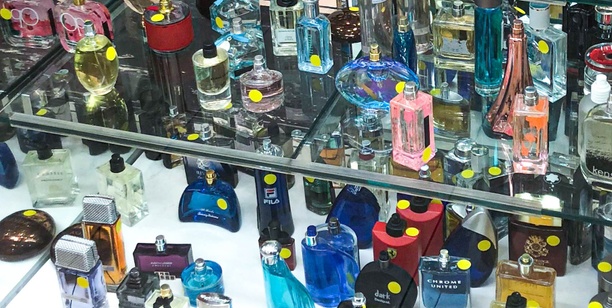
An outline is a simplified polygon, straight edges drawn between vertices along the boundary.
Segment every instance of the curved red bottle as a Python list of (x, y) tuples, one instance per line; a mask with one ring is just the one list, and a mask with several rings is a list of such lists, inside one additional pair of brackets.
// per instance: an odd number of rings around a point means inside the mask
[(406, 222), (397, 214), (393, 214), (387, 223), (383, 222), (376, 222), (372, 231), (373, 239), (373, 250), (374, 258), (377, 258), (382, 250), (388, 253), (391, 263), (399, 266), (409, 273), (418, 285), (418, 267), (421, 254), (421, 250), (419, 240), (419, 229), (412, 227), (406, 228)]
[(396, 211), (402, 219), (406, 221), (409, 226), (417, 228), (420, 232), (419, 236), (419, 240), (421, 247), (424, 256), (431, 256), (438, 255), (443, 246), (444, 240), (443, 226), (444, 206), (438, 201), (433, 201), (429, 199), (418, 197), (413, 197), (412, 201), (404, 200), (398, 201)]

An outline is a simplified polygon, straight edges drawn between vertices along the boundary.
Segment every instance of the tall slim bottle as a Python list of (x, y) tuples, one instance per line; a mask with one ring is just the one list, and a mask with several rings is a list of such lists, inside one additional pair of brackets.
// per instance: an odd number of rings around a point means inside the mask
[(333, 60), (331, 44), (331, 27), (330, 22), (325, 15), (319, 13), (319, 7), (318, 0), (304, 0), (304, 15), (299, 18), (296, 28), (296, 33), (298, 61), (298, 69), (302, 71), (320, 74), (325, 74), (330, 70), (333, 65)]
[(372, 44), (378, 44), (381, 55), (390, 57), (393, 56), (393, 35), (394, 23), (393, 21), (394, 9), (392, 0), (363, 0), (359, 2), (362, 53), (369, 54)]
[(503, 75), (502, 63), (503, 59), (502, 46), (502, 19), (503, 15), (501, 5), (503, 0), (476, 0), (475, 15), (475, 88), (476, 92), (483, 96), (495, 96), (500, 89)]
[(404, 64), (414, 72), (417, 72), (417, 46), (414, 32), (410, 25), (407, 17), (402, 16), (398, 18), (397, 30), (394, 34), (394, 41), (393, 45), (394, 49), (394, 54), (393, 56), (395, 60)]
[(544, 95), (539, 95), (535, 87), (531, 86), (525, 88), (524, 94), (517, 94), (514, 110), (514, 116), (513, 159), (513, 170), (518, 173), (535, 174), (545, 174), (548, 163), (548, 121), (549, 117), (548, 112), (548, 96)]

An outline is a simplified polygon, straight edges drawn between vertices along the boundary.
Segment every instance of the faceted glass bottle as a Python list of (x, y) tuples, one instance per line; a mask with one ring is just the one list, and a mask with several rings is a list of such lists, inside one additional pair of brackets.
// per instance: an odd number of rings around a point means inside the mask
[(451, 256), (447, 250), (442, 249), (438, 256), (431, 256), (421, 257), (421, 261), (419, 266), (420, 288), (420, 297), (424, 308), (464, 307), (470, 307), (470, 272), (471, 262), (467, 259)]
[(304, 5), (302, 0), (272, 0), (270, 3), (270, 18), (273, 52), (275, 56), (293, 56), (297, 55), (296, 30), (297, 22), (304, 13)]
[(349, 227), (356, 233), (358, 240), (358, 245), (360, 249), (367, 248), (372, 244), (372, 229), (379, 218), (380, 207), (374, 194), (368, 188), (352, 185), (346, 185), (338, 195), (328, 216), (327, 221), (331, 220), (331, 218), (337, 218), (340, 223)]
[(503, 0), (489, 0), (487, 1), (477, 1), (474, 14), (475, 44), (475, 71), (475, 89), (478, 94), (485, 96), (495, 96), (501, 87), (503, 72), (502, 62), (503, 60), (502, 46), (503, 38), (502, 19), (503, 15), (501, 5)]
[(19, 172), (17, 164), (14, 156), (7, 144), (3, 142), (0, 142), (0, 185), (8, 189), (11, 189), (15, 187), (18, 181), (19, 177)]
[(184, 269), (181, 275), (181, 279), (183, 283), (185, 294), (189, 299), (191, 305), (195, 306), (197, 297), (201, 293), (206, 292), (210, 292), (222, 294), (224, 293), (224, 288), (222, 276), (222, 269), (220, 265), (213, 261), (197, 258), (195, 262)]
[(16, 47), (37, 48), (50, 48), (56, 42), (55, 33), (55, 27), (53, 17), (53, 12), (54, 2), (51, 0), (40, 1), (22, 0), (5, 0), (0, 7), (0, 29), (6, 42), (11, 45)]
[(524, 94), (517, 94), (514, 107), (513, 140), (513, 168), (514, 172), (526, 174), (545, 174), (547, 169), (548, 161), (548, 97), (545, 95), (538, 95), (535, 87), (530, 86), (525, 89)]
[(134, 264), (141, 272), (154, 273), (163, 280), (170, 280), (179, 279), (182, 272), (189, 264), (193, 263), (193, 257), (191, 244), (167, 244), (164, 235), (158, 235), (155, 240), (155, 243), (138, 243), (133, 252)]
[(242, 19), (244, 26), (248, 28), (260, 27), (261, 16), (259, 3), (248, 0), (220, 0), (215, 2), (210, 7), (210, 11), (212, 27), (213, 30), (223, 35), (231, 30), (231, 20), (238, 17)]
[(394, 41), (393, 45), (394, 49), (393, 57), (395, 60), (404, 64), (415, 73), (417, 70), (417, 50), (415, 36), (413, 31), (409, 24), (407, 17), (401, 15), (398, 19), (397, 31), (394, 34)]
[(32, 203), (34, 207), (45, 207), (71, 204), (75, 199), (79, 191), (78, 186), (71, 162), (70, 153), (68, 150), (56, 150), (44, 149), (46, 150), (31, 151), (27, 154), (22, 165), (25, 179), (29, 190)]
[(228, 53), (224, 49), (217, 47), (213, 44), (209, 44), (205, 43), (202, 49), (193, 54), (192, 58), (200, 105), (205, 110), (211, 111), (220, 110), (225, 110), (231, 103), (231, 95)]
[(232, 19), (232, 27), (230, 31), (220, 37), (215, 41), (215, 45), (226, 50), (229, 61), (229, 69), (231, 79), (236, 79), (247, 69), (253, 66), (255, 56), (260, 55), (265, 55), (263, 35), (262, 30), (258, 28), (246, 28), (243, 24), (241, 18), (237, 17), (237, 18)]
[(116, 50), (109, 38), (103, 35), (96, 34), (93, 23), (89, 20), (85, 23), (84, 30), (84, 37), (76, 44), (75, 51), (75, 60), (74, 58), (75, 71), (78, 79), (85, 89), (95, 95), (104, 95), (110, 92), (116, 83), (119, 71), (119, 64)]
[(146, 300), (152, 295), (154, 291), (160, 287), (159, 278), (155, 274), (141, 272), (136, 268), (132, 268), (128, 273), (119, 286), (116, 293), (119, 300), (119, 308), (139, 308), (143, 307)]
[(361, 38), (362, 54), (367, 54), (372, 53), (372, 45), (377, 43), (377, 53), (387, 57), (393, 57), (393, 46), (394, 12), (394, 3), (390, 0), (367, 0), (363, 1), (358, 1), (361, 31)]
[(532, 257), (528, 254), (524, 254), (516, 261), (507, 260), (499, 262), (496, 272), (496, 300), (502, 300), (506, 298), (514, 292), (518, 292), (527, 299), (528, 302), (532, 302), (537, 306), (544, 308), (551, 308), (555, 306), (555, 283), (556, 273), (554, 269), (547, 267), (535, 265)]
[(333, 65), (333, 59), (331, 45), (331, 27), (330, 22), (325, 15), (319, 13), (319, 7), (318, 0), (303, 0), (304, 4), (304, 15), (299, 18), (296, 28), (296, 34), (298, 61), (298, 66), (299, 70), (318, 74), (325, 74), (330, 70)]
[(189, 308), (190, 306), (189, 298), (184, 296), (174, 295), (173, 292), (168, 284), (162, 284), (159, 290), (156, 290), (149, 298), (145, 303), (145, 308)]
[[(74, 53), (78, 42), (85, 37), (88, 31), (85, 27), (85, 21), (91, 21), (93, 34), (98, 34), (106, 37), (111, 40), (113, 39), (113, 29), (109, 10), (101, 3), (96, 1), (78, 0), (68, 0), (57, 4), (54, 9), (55, 23), (55, 27), (62, 45), (66, 51)], [(96, 59), (90, 59), (92, 65), (97, 64)], [(117, 55), (115, 51), (114, 56), (108, 58), (115, 58)], [(104, 55), (102, 52), (98, 54)], [(106, 50), (101, 51), (106, 53)]]
[(240, 85), (242, 102), (245, 109), (251, 112), (258, 113), (265, 113), (279, 108), (284, 103), (284, 91), (282, 73), (277, 71), (264, 68), (264, 60), (263, 56), (259, 55), (254, 58), (253, 70), (240, 76)]
[(433, 46), (436, 57), (435, 61), (437, 67), (454, 69), (473, 70), (475, 50), (474, 25), (474, 13), (472, 7), (463, 3), (462, 1), (454, 1), (451, 6), (442, 8), (432, 23), (434, 41)]

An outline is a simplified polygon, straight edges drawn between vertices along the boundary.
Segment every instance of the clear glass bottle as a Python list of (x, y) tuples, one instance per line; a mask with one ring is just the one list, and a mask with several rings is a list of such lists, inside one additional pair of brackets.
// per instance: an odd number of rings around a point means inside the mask
[(293, 56), (297, 55), (296, 30), (297, 22), (304, 13), (304, 5), (302, 0), (272, 0), (270, 3), (270, 18), (273, 52), (275, 56)]
[(32, 202), (34, 207), (45, 207), (71, 204), (75, 199), (79, 191), (77, 181), (72, 166), (70, 154), (68, 150), (58, 150), (44, 149), (36, 151), (30, 151), (24, 159), (22, 167)]
[(3, 20), (0, 23), (0, 29), (6, 42), (11, 45), (16, 47), (39, 48), (46, 49), (52, 47), (56, 40), (55, 33), (55, 27), (53, 17), (53, 10), (54, 4), (52, 0), (41, 1), (21, 0), (5, 0), (0, 8), (0, 18)]
[(601, 104), (591, 109), (587, 115), (582, 125), (583, 129), (579, 137), (583, 141), (578, 143), (584, 145), (579, 149), (581, 169), (587, 181), (595, 186), (599, 183), (604, 184), (608, 184), (612, 183), (612, 159), (610, 149), (612, 140), (610, 140), (609, 132), (612, 127), (612, 94), (606, 104)]
[(397, 29), (394, 35), (394, 44), (393, 42), (394, 52), (393, 57), (395, 60), (404, 64), (415, 73), (417, 70), (417, 49), (415, 35), (409, 23), (408, 18), (404, 16), (399, 16), (398, 21)]
[(586, 52), (585, 58), (584, 79), (584, 95), (587, 95), (591, 93), (591, 85), (595, 82), (597, 74), (605, 74), (608, 80), (612, 80), (612, 64), (609, 60), (612, 55), (612, 43), (607, 42), (605, 43), (597, 44), (590, 47)]
[(152, 295), (154, 291), (160, 287), (159, 279), (156, 274), (142, 272), (137, 268), (132, 268), (120, 284), (117, 290), (117, 297), (119, 301), (119, 308), (139, 308), (143, 307), (146, 300)]
[(194, 261), (191, 244), (171, 244), (167, 243), (163, 235), (158, 235), (155, 240), (155, 243), (138, 243), (133, 252), (134, 264), (141, 272), (157, 274), (162, 280), (171, 280), (180, 279), (181, 272)]
[[(388, 156), (381, 154), (384, 158), (377, 158), (375, 153), (370, 145), (370, 141), (366, 140), (362, 140), (362, 147), (358, 150), (353, 151), (349, 159), (349, 168), (357, 170), (364, 170), (384, 174), (389, 174), (389, 165)], [(369, 189), (375, 195), (380, 207), (379, 217), (379, 221), (387, 221), (390, 212), (389, 195), (388, 191), (381, 189)]]
[(330, 22), (325, 15), (319, 13), (319, 7), (318, 0), (303, 0), (304, 4), (304, 15), (299, 18), (296, 28), (296, 36), (298, 60), (298, 66), (299, 70), (318, 74), (325, 74), (330, 70), (333, 65), (333, 60), (331, 44), (331, 26)]
[(534, 259), (528, 254), (523, 254), (517, 261), (505, 260), (499, 262), (496, 272), (496, 300), (500, 301), (505, 299), (514, 292), (518, 292), (530, 302), (537, 306), (550, 308), (555, 306), (555, 284), (556, 274), (555, 270), (549, 267), (534, 265)]
[(433, 90), (429, 92), (433, 97), (433, 114), (434, 130), (436, 134), (453, 138), (460, 138), (469, 137), (470, 133), (470, 124), (471, 120), (470, 107), (470, 102), (464, 98), (457, 92), (451, 91), (447, 82), (443, 82), (438, 90)]
[(232, 299), (229, 297), (221, 294), (215, 293), (206, 292), (204, 293), (200, 293), (197, 297), (197, 308), (232, 308)]
[(471, 262), (467, 259), (451, 256), (447, 250), (441, 249), (439, 256), (422, 256), (419, 267), (420, 297), (424, 308), (445, 307), (470, 307), (470, 274)]
[(352, 185), (346, 185), (338, 195), (330, 212), (327, 219), (329, 221), (333, 218), (337, 218), (340, 223), (347, 226), (353, 230), (357, 236), (358, 242), (358, 247), (362, 249), (370, 247), (372, 243), (372, 230), (375, 224), (379, 219), (380, 206), (375, 195), (368, 188)]
[(453, 185), (457, 185), (457, 175), (463, 171), (469, 168), (471, 160), (471, 152), (472, 148), (476, 145), (475, 141), (469, 138), (461, 138), (455, 142), (454, 147), (444, 155), (444, 162), (443, 160), (444, 168), (444, 183)]
[(252, 67), (254, 63), (254, 58), (258, 55), (265, 56), (263, 33), (260, 28), (245, 28), (240, 17), (232, 19), (232, 27), (230, 31), (220, 37), (215, 41), (215, 45), (226, 50), (229, 61), (229, 74), (232, 79), (236, 79), (247, 69)]
[(474, 15), (475, 21), (474, 30), (475, 28), (475, 70), (474, 68), (475, 88), (476, 92), (484, 96), (495, 96), (499, 91), (502, 83), (503, 71), (502, 63), (503, 59), (502, 46), (503, 38), (502, 19), (503, 15), (501, 5), (503, 0), (483, 0), (475, 2), (476, 6)]
[(373, 44), (377, 44), (377, 53), (387, 57), (393, 57), (393, 52), (394, 6), (392, 0), (366, 0), (364, 1), (358, 1), (359, 9), (361, 32), (361, 38), (362, 54), (367, 54), (372, 53), (371, 49)]
[(612, 88), (608, 82), (607, 77), (602, 74), (598, 74), (595, 81), (591, 86), (591, 93), (585, 95), (579, 103), (577, 120), (578, 126), (578, 139), (577, 146), (578, 154), (585, 149), (584, 140), (585, 142), (584, 125), (588, 113), (595, 107), (604, 104), (608, 101)]
[[(88, 31), (85, 28), (85, 21), (91, 21), (93, 34), (99, 34), (105, 36), (111, 40), (114, 38), (110, 12), (102, 3), (96, 1), (80, 0), (68, 0), (57, 4), (54, 9), (55, 27), (62, 45), (66, 51), (74, 53), (78, 42), (85, 37)], [(91, 59), (91, 63), (98, 63), (95, 59)], [(117, 56), (115, 51), (113, 58)]]
[(515, 173), (532, 174), (545, 174), (547, 169), (548, 161), (548, 97), (545, 95), (539, 95), (534, 86), (529, 86), (525, 88), (524, 94), (517, 94), (514, 106), (513, 151), (513, 169)]
[(168, 308), (189, 308), (190, 306), (189, 298), (182, 296), (178, 295), (174, 295), (173, 292), (168, 284), (162, 284), (159, 290), (156, 290), (149, 298), (145, 303), (145, 308), (156, 308), (161, 307)]
[[(176, 140), (182, 140), (186, 139), (190, 131), (187, 120), (187, 114), (179, 112), (178, 106), (174, 105), (169, 107), (168, 115), (162, 117), (162, 122), (165, 132), (165, 137)], [(165, 168), (171, 169), (181, 165), (183, 161), (182, 156), (164, 153), (162, 156), (162, 161)]]
[(85, 89), (95, 95), (101, 96), (107, 94), (113, 89), (118, 77), (119, 69), (119, 65), (118, 56), (114, 46), (107, 36), (98, 34), (94, 31), (93, 24), (89, 19), (84, 26), (84, 37), (75, 45), (75, 60), (74, 58), (75, 71), (78, 79)]
[(192, 58), (194, 69), (196, 83), (198, 91), (198, 99), (202, 108), (209, 111), (224, 110), (231, 104), (231, 97), (230, 76), (229, 72), (230, 68), (228, 53), (224, 49), (217, 47), (213, 44), (205, 43), (201, 49), (194, 53)]
[(212, 29), (222, 35), (230, 31), (231, 27), (231, 20), (238, 17), (241, 18), (245, 27), (250, 28), (256, 27), (260, 28), (261, 16), (259, 3), (249, 0), (217, 0), (210, 7), (210, 13), (211, 17)]
[(198, 294), (205, 292), (210, 292), (222, 294), (224, 293), (224, 287), (222, 275), (222, 269), (220, 265), (213, 261), (197, 258), (195, 262), (184, 269), (181, 275), (181, 279), (183, 283), (185, 294), (189, 299), (192, 306), (196, 305)]
[(284, 91), (282, 73), (277, 71), (264, 68), (264, 60), (263, 56), (259, 55), (254, 58), (253, 70), (240, 76), (240, 82), (242, 101), (245, 109), (255, 113), (265, 113), (279, 108), (284, 103)]
[(475, 53), (474, 22), (474, 12), (472, 7), (462, 1), (454, 1), (451, 6), (443, 7), (438, 13), (433, 22), (433, 42), (434, 52), (436, 56), (435, 61), (436, 67), (450, 69), (457, 69), (473, 71)]
[(98, 178), (98, 194), (111, 196), (115, 199), (117, 210), (123, 218), (123, 222), (128, 226), (132, 226), (147, 216), (149, 212), (147, 203), (144, 197), (144, 182), (142, 172), (138, 169), (124, 162), (123, 158), (118, 154), (113, 154), (111, 160), (97, 168)]
[(17, 164), (14, 156), (8, 145), (4, 142), (0, 142), (0, 186), (10, 189), (14, 188), (18, 182), (19, 176), (19, 172)]

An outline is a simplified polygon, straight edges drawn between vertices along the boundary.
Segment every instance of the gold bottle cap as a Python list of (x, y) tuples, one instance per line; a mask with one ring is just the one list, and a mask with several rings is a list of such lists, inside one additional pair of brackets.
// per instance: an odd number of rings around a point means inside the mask
[(404, 33), (408, 32), (410, 28), (407, 17), (405, 16), (401, 16), (398, 21), (398, 32), (403, 33)]
[(206, 179), (207, 184), (212, 185), (216, 179), (217, 178), (216, 173), (214, 170), (210, 170), (210, 169), (206, 171), (205, 179)]
[(158, 12), (165, 15), (170, 13), (173, 9), (172, 2), (169, 0), (160, 0)]
[(529, 254), (525, 253), (518, 259), (519, 267), (519, 269), (522, 276), (528, 276), (531, 274), (534, 263), (534, 260)]
[(375, 62), (380, 60), (380, 54), (379, 45), (375, 43), (370, 46), (370, 49), (369, 58), (371, 61), (375, 61)]
[(172, 291), (169, 286), (168, 284), (162, 284), (160, 288), (160, 297), (165, 298), (171, 298), (173, 295)]
[(524, 27), (523, 22), (519, 19), (515, 19), (512, 26), (512, 36), (513, 36), (521, 38), (524, 34)]
[(77, 6), (80, 6), (85, 4), (85, 0), (73, 0), (73, 4)]

